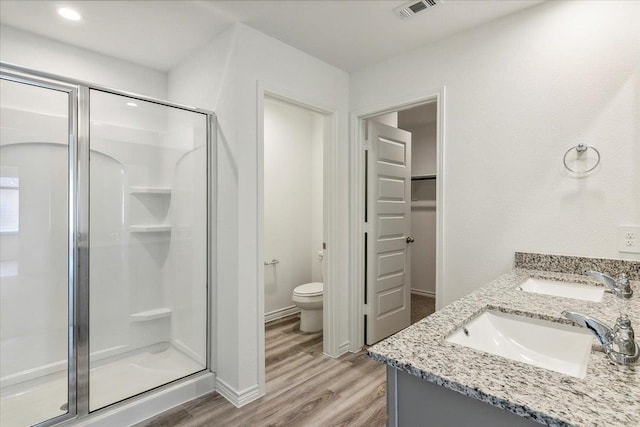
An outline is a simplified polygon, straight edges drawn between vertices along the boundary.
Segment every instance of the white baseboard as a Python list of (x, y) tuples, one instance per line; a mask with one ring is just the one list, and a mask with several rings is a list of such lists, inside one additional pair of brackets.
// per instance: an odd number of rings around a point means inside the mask
[(341, 344), (338, 349), (339, 355), (345, 354), (351, 350), (351, 345), (349, 341), (346, 341)]
[(345, 354), (349, 352), (358, 352), (352, 350), (350, 342), (349, 343), (348, 341), (343, 343), (338, 346), (338, 351), (336, 355), (328, 354), (327, 352), (323, 352), (323, 356), (324, 355), (331, 358), (338, 358)]
[(290, 305), (292, 306), (285, 307), (281, 309), (275, 310), (265, 314), (265, 323), (266, 323), (282, 318), (295, 314), (300, 313), (300, 308), (295, 305)]
[(434, 298), (435, 298), (435, 292), (433, 291), (427, 291), (419, 289), (412, 288), (411, 291), (412, 294)]
[(239, 408), (258, 399), (266, 393), (260, 393), (258, 385), (252, 386), (241, 391), (237, 391), (228, 385), (227, 383), (216, 377), (216, 391), (236, 407)]

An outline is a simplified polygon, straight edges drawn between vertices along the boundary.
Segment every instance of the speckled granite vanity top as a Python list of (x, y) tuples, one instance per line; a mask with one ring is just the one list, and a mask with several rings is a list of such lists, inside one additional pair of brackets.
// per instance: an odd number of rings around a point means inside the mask
[[(445, 337), (488, 307), (506, 312), (563, 323), (571, 323), (562, 317), (561, 311), (568, 310), (584, 313), (613, 326), (620, 313), (628, 314), (636, 330), (636, 339), (640, 338), (640, 262), (568, 257), (517, 253), (515, 270), (501, 277), (402, 331), (368, 349), (369, 356), (378, 361), (471, 397), (550, 426), (640, 426), (640, 365), (630, 366), (614, 365), (602, 351), (592, 351), (584, 380), (521, 363), (446, 342)], [(530, 276), (579, 283), (595, 284), (591, 278), (571, 273), (596, 269), (613, 275), (625, 271), (631, 280), (634, 296), (628, 300), (620, 299), (606, 292), (601, 302), (592, 302), (524, 292), (517, 288)]]

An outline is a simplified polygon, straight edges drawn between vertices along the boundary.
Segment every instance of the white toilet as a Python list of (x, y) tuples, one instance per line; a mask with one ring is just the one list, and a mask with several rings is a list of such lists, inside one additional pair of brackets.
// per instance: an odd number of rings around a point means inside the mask
[(297, 286), (293, 292), (292, 301), (301, 309), (300, 322), (300, 331), (309, 333), (312, 332), (317, 332), (323, 329), (323, 282), (312, 282)]
[[(298, 286), (293, 290), (292, 301), (301, 309), (300, 322), (300, 331), (308, 333), (321, 331), (323, 328), (323, 282), (310, 282)], [(321, 264), (323, 259), (323, 250), (317, 253)]]

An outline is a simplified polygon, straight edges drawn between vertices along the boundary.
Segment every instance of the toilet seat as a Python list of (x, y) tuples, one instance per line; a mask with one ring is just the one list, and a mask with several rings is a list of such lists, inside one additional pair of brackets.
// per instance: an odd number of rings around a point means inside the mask
[(297, 286), (294, 290), (293, 293), (294, 296), (303, 297), (311, 297), (322, 296), (323, 292), (323, 282), (312, 282)]

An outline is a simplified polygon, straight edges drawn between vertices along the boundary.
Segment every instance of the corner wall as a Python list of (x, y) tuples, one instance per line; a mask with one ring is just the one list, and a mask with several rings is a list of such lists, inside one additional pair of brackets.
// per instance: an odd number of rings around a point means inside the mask
[[(617, 225), (640, 223), (640, 28), (640, 2), (558, 2), (545, 3), (356, 72), (351, 77), (351, 109), (356, 111), (396, 103), (398, 99), (415, 99), (416, 93), (430, 93), (446, 85), (445, 138), (445, 171), (443, 303), (450, 303), (512, 268), (515, 251), (521, 251), (633, 259), (640, 259), (638, 255), (617, 253), (616, 233)], [(602, 162), (595, 174), (581, 179), (570, 176), (563, 168), (562, 157), (565, 151), (580, 142), (597, 147), (602, 155)]]
[[(325, 175), (330, 176), (331, 187), (324, 190), (326, 194), (334, 194), (338, 204), (345, 207), (337, 217), (326, 218), (335, 232), (336, 240), (329, 240), (327, 256), (336, 271), (334, 290), (325, 293), (325, 298), (333, 297), (340, 324), (348, 324), (347, 302), (348, 258), (348, 187), (344, 185), (348, 180), (348, 74), (279, 41), (241, 24), (237, 24), (169, 73), (169, 96), (171, 100), (195, 105), (215, 111), (218, 118), (218, 199), (217, 296), (216, 306), (218, 341), (216, 356), (216, 372), (221, 392), (239, 407), (264, 394), (264, 326), (263, 257), (261, 245), (262, 200), (261, 165), (262, 153), (258, 143), (261, 131), (259, 88), (264, 88), (282, 95), (335, 110), (337, 118), (336, 143), (330, 148), (330, 155), (338, 159), (337, 164), (329, 164), (325, 159)], [(335, 349), (348, 342), (347, 329), (337, 332)]]

